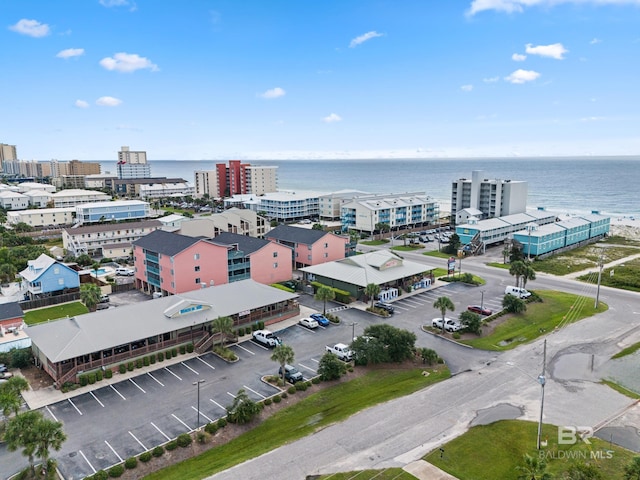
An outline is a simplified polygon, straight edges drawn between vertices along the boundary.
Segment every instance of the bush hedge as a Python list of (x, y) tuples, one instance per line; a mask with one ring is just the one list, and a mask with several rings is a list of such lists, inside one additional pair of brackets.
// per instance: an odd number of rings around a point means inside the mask
[(147, 451), (139, 455), (139, 457), (138, 457), (141, 462), (146, 463), (151, 460), (152, 456), (152, 452), (151, 451)]
[(186, 352), (186, 346), (184, 345), (180, 345), (179, 347), (179, 351), (181, 355), (184, 355)]
[(135, 360), (135, 367), (139, 369), (142, 368), (143, 364), (143, 362), (141, 358), (139, 358)]
[(119, 478), (124, 472), (124, 467), (121, 463), (112, 467), (108, 470), (109, 477), (114, 478)]
[(159, 457), (163, 455), (165, 450), (163, 446), (156, 446), (151, 452), (153, 457)]
[(165, 450), (170, 451), (175, 450), (178, 446), (178, 444), (176, 440), (170, 440), (165, 446)]
[(187, 433), (183, 433), (178, 436), (176, 440), (177, 445), (183, 448), (187, 447), (188, 446), (192, 443), (192, 437)]
[(227, 420), (224, 418), (220, 418), (217, 423), (218, 428), (224, 428), (227, 424)]
[(186, 349), (188, 353), (193, 353), (194, 349), (194, 345), (191, 343), (189, 344), (187, 344)]
[(137, 467), (137, 463), (138, 461), (136, 457), (130, 457), (125, 460), (124, 465), (126, 469), (133, 469)]
[(219, 428), (217, 423), (213, 422), (209, 422), (211, 423), (206, 424), (204, 428), (205, 432), (206, 432), (212, 435), (216, 433), (218, 429)]
[(109, 367), (104, 373), (105, 378), (110, 379), (113, 377), (113, 372)]

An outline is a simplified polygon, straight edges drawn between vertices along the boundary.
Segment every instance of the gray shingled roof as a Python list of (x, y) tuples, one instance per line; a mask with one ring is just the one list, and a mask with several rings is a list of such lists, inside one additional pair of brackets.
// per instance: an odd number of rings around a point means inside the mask
[[(25, 327), (25, 331), (31, 339), (34, 346), (53, 362), (59, 362), (157, 335), (198, 325), (205, 324), (220, 316), (231, 316), (243, 311), (255, 309), (296, 298), (299, 296), (249, 279), (222, 285), (196, 290), (179, 295), (169, 296), (111, 309), (103, 310)], [(182, 315), (178, 314), (180, 309), (188, 311), (190, 306), (202, 306)]]
[(269, 231), (265, 236), (268, 238), (272, 238), (283, 241), (308, 245), (311, 245), (330, 233), (319, 230), (295, 227), (286, 225), (280, 225)]
[(202, 240), (196, 237), (191, 237), (161, 230), (156, 230), (148, 234), (133, 242), (134, 245), (153, 252), (171, 256), (175, 255)]
[(0, 321), (3, 320), (24, 317), (24, 314), (18, 302), (10, 302), (6, 303), (0, 304)]
[(246, 255), (253, 253), (270, 244), (270, 241), (244, 235), (226, 232), (225, 231), (209, 241), (212, 243), (226, 246), (234, 244), (238, 244), (238, 249)]
[(137, 228), (162, 227), (162, 223), (157, 220), (145, 220), (147, 221), (131, 222), (121, 222), (113, 223), (97, 224), (73, 228), (65, 228), (64, 230), (71, 235), (74, 235), (116, 230), (137, 229)]

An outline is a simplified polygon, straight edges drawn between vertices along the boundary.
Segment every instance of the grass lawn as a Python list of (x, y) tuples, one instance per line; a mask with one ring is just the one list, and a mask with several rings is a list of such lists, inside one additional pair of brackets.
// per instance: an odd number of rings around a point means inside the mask
[(633, 246), (619, 246), (601, 247), (596, 244), (582, 247), (555, 255), (543, 260), (537, 260), (532, 263), (532, 266), (536, 272), (544, 272), (556, 275), (562, 275), (592, 268), (597, 271), (597, 262), (602, 254), (604, 264), (623, 258), (640, 253), (640, 249)]
[(362, 471), (337, 473), (313, 477), (317, 480), (349, 480), (353, 479), (360, 480), (413, 480), (417, 478), (400, 468), (389, 468), (382, 470), (366, 470)]
[[(456, 273), (450, 277), (446, 275), (446, 271), (444, 276), (440, 278), (439, 279), (446, 282), (450, 282), (459, 281), (457, 280), (460, 276), (460, 275)], [(474, 275), (472, 275), (472, 279), (475, 285), (485, 285), (486, 281), (481, 277)]]
[(379, 240), (361, 241), (360, 240), (360, 244), (370, 246), (375, 246), (384, 245), (389, 243), (389, 240), (385, 239), (384, 239)]
[(426, 377), (421, 374), (426, 369), (420, 368), (408, 370), (375, 370), (352, 380), (317, 392), (295, 404), (276, 413), (250, 431), (223, 445), (214, 448), (197, 457), (190, 459), (144, 477), (148, 480), (180, 480), (201, 479), (263, 454), (285, 444), (306, 436), (330, 424), (341, 421), (366, 408), (399, 397), (410, 394), (427, 386), (448, 378), (451, 374), (444, 366)]
[(409, 245), (403, 246), (405, 245), (399, 245), (401, 246), (396, 246), (390, 247), (390, 250), (403, 251), (413, 251), (418, 250), (424, 248), (423, 246), (419, 245)]
[[(621, 289), (640, 292), (640, 259), (636, 258), (619, 265), (609, 268), (603, 269), (601, 280), (601, 285)], [(584, 275), (579, 277), (579, 280), (592, 282), (598, 282), (593, 278), (597, 278), (596, 273), (598, 268), (594, 268), (594, 275)]]
[(610, 236), (605, 239), (600, 241), (599, 243), (607, 244), (622, 245), (640, 246), (640, 242), (636, 240), (620, 236)]
[(506, 269), (507, 271), (510, 267), (510, 265), (508, 264), (501, 263), (495, 262), (491, 262), (487, 264), (487, 265), (492, 267)]
[(425, 252), (424, 251), (423, 255), (439, 258), (447, 259), (453, 255), (444, 252), (440, 252), (436, 250)]
[(640, 399), (640, 394), (639, 394), (624, 387), (612, 381), (604, 379), (600, 382), (606, 385), (618, 392), (632, 399)]
[(437, 449), (426, 455), (424, 459), (461, 480), (479, 480), (516, 479), (519, 474), (515, 467), (523, 465), (523, 454), (537, 457), (542, 454), (547, 462), (547, 471), (559, 479), (572, 463), (587, 463), (595, 464), (605, 479), (623, 479), (624, 468), (637, 454), (596, 438), (590, 438), (590, 445), (581, 441), (571, 445), (558, 445), (558, 431), (556, 426), (544, 424), (541, 438), (548, 440), (548, 445), (540, 451), (536, 450), (537, 431), (538, 423), (513, 420), (505, 420), (482, 426), (473, 427), (466, 433), (443, 446), (444, 454)]
[(621, 358), (627, 355), (633, 354), (634, 353), (640, 349), (640, 342), (638, 342), (622, 350), (616, 354), (611, 357), (613, 359)]
[(527, 311), (521, 314), (508, 314), (511, 316), (505, 322), (497, 326), (491, 334), (484, 337), (465, 340), (461, 340), (461, 342), (479, 349), (499, 351), (512, 349), (521, 344), (530, 342), (542, 335), (579, 320), (607, 310), (608, 306), (600, 301), (598, 309), (594, 309), (593, 299), (562, 292), (552, 291), (541, 291), (537, 294), (543, 301), (527, 303)]
[(32, 325), (50, 320), (59, 319), (64, 317), (85, 314), (89, 311), (85, 305), (80, 302), (73, 302), (69, 303), (61, 304), (50, 307), (38, 309), (30, 310), (25, 313), (24, 321), (28, 325)]

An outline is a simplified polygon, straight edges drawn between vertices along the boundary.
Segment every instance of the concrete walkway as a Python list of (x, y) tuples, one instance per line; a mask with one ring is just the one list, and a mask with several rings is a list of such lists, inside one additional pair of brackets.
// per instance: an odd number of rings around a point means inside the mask
[(457, 480), (457, 478), (441, 470), (435, 466), (423, 460), (418, 460), (404, 466), (403, 470), (409, 473), (420, 480)]

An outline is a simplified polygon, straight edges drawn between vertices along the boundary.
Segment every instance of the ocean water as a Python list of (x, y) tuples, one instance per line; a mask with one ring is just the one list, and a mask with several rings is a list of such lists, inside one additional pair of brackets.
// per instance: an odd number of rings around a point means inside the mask
[[(640, 219), (640, 157), (596, 157), (526, 158), (513, 158), (461, 159), (443, 159), (308, 160), (246, 161), (256, 165), (273, 165), (278, 167), (278, 186), (280, 190), (307, 190), (323, 192), (351, 189), (374, 193), (424, 192), (442, 204), (441, 209), (446, 210), (450, 203), (452, 181), (462, 178), (471, 178), (472, 170), (483, 170), (487, 179), (517, 180), (528, 181), (528, 208), (544, 208), (549, 211), (574, 214), (589, 213), (594, 210), (607, 215)], [(193, 184), (193, 171), (214, 169), (214, 165), (221, 161), (203, 161), (157, 160), (150, 161), (152, 176), (179, 177)], [(101, 162), (102, 170), (114, 173), (116, 169), (114, 162)]]

